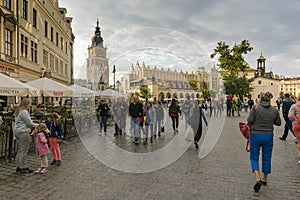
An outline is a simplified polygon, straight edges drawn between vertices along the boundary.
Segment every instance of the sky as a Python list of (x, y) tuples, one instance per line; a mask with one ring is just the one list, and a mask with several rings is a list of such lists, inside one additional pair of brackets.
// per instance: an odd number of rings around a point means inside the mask
[(138, 60), (141, 65), (144, 61), (146, 66), (182, 71), (195, 72), (199, 67), (203, 66), (208, 69), (218, 63), (217, 59), (209, 59), (219, 41), (223, 41), (231, 47), (236, 43), (238, 44), (244, 39), (248, 40), (253, 48), (251, 52), (243, 56), (251, 68), (256, 68), (256, 59), (262, 54), (266, 59), (266, 70), (271, 71), (275, 74), (291, 77), (299, 77), (300, 57), (300, 28), (299, 24), (300, 12), (300, 0), (253, 0), (249, 1), (231, 0), (155, 0), (148, 1), (136, 0), (119, 1), (115, 0), (91, 0), (87, 1), (77, 0), (59, 0), (59, 6), (67, 8), (67, 16), (73, 18), (72, 26), (75, 37), (74, 50), (74, 58), (75, 78), (85, 78), (85, 74), (87, 54), (87, 49), (91, 44), (91, 40), (94, 34), (97, 18), (99, 18), (102, 37), (107, 48), (107, 56), (109, 60), (110, 72), (112, 72), (112, 66), (116, 65), (116, 76), (118, 80), (124, 74), (130, 72), (132, 63), (134, 66)]

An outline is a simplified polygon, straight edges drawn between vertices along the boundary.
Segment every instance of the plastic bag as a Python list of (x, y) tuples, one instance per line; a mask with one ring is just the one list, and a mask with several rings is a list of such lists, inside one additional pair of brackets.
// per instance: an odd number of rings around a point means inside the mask
[(194, 132), (191, 126), (192, 125), (188, 125), (186, 130), (185, 133), (185, 140), (191, 142), (194, 140)]

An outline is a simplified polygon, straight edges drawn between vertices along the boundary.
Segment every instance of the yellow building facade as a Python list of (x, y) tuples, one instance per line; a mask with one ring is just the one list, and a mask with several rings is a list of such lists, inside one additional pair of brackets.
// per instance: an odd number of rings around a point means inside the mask
[(5, 0), (0, 2), (0, 72), (8, 75), (23, 82), (28, 82), (46, 75), (51, 78), (66, 85), (70, 85), (73, 81), (73, 49), (74, 37), (71, 26), (72, 18), (66, 16), (67, 10), (59, 7), (57, 0)]

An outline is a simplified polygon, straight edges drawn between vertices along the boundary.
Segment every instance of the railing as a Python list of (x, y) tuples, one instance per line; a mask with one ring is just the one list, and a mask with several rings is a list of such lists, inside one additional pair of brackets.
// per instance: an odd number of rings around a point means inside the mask
[(0, 59), (4, 60), (11, 63), (17, 63), (18, 59), (15, 57), (8, 55), (4, 53), (0, 53)]
[[(74, 118), (72, 113), (70, 113), (62, 120), (63, 126), (63, 138), (66, 139), (70, 137), (78, 136), (78, 133), (84, 133), (86, 134), (91, 133), (91, 130), (99, 126), (96, 117), (90, 114), (82, 115), (76, 115)], [(12, 116), (3, 116), (3, 122), (0, 126), (0, 162), (6, 162), (14, 159), (17, 153), (18, 145), (14, 136), (12, 126), (14, 120)], [(29, 152), (34, 154), (35, 150), (35, 140), (34, 136), (31, 136), (30, 140), (30, 147)], [(43, 121), (44, 117), (38, 119)]]

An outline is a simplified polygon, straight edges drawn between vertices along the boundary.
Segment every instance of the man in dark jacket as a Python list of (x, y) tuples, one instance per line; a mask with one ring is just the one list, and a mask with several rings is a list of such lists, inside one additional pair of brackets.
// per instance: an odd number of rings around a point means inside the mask
[(99, 114), (99, 130), (101, 134), (102, 132), (102, 126), (104, 129), (104, 134), (106, 134), (107, 130), (107, 119), (109, 112), (110, 109), (107, 104), (102, 98), (100, 101), (100, 103), (97, 109), (97, 110)]
[(143, 117), (143, 104), (139, 101), (139, 97), (137, 96), (133, 96), (133, 102), (130, 103), (129, 110), (129, 114), (132, 121), (132, 123), (134, 131), (133, 142), (137, 145), (138, 145), (138, 141), (140, 137), (140, 118)]
[(282, 111), (283, 117), (285, 121), (284, 133), (281, 138), (280, 136), (279, 138), (280, 140), (284, 140), (285, 141), (288, 135), (289, 129), (293, 134), (295, 138), (295, 135), (292, 128), (292, 123), (290, 119), (288, 117), (289, 110), (291, 106), (295, 103), (291, 98), (290, 100), (290, 96), (287, 92), (285, 95), (284, 93), (284, 99), (282, 103)]

